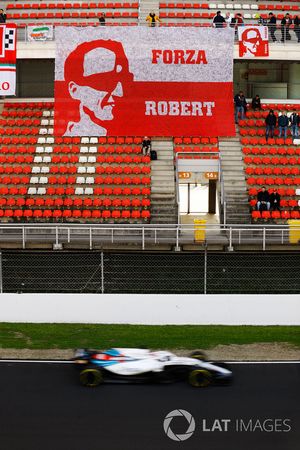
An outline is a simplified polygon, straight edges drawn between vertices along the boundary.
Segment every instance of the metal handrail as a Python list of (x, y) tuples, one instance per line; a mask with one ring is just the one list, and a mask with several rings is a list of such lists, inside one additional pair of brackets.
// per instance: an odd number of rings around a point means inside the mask
[(263, 251), (268, 244), (296, 244), (300, 242), (300, 225), (269, 225), (247, 224), (243, 225), (207, 224), (200, 226), (200, 240), (198, 236), (200, 225), (188, 224), (130, 224), (126, 225), (108, 224), (82, 224), (46, 223), (41, 225), (27, 224), (0, 224), (0, 242), (22, 243), (22, 248), (26, 250), (26, 243), (34, 242), (50, 243), (54, 245), (76, 243), (86, 243), (92, 250), (96, 243), (102, 242), (115, 244), (116, 243), (140, 245), (144, 251), (147, 244), (155, 245), (170, 244), (178, 251), (183, 244), (197, 244), (206, 245), (212, 243), (221, 244), (231, 250), (237, 245), (245, 244), (250, 245), (260, 245)]

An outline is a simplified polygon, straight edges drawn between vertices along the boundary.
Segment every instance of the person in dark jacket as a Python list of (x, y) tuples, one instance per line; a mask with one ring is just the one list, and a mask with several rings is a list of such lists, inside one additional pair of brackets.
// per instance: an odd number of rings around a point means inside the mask
[(101, 26), (105, 26), (105, 14), (103, 13), (101, 13), (99, 19), (99, 23)]
[(292, 20), (288, 12), (286, 14), (282, 20), (281, 21), (281, 42), (284, 42), (288, 40), (291, 40), (291, 36), (289, 31), (290, 27), (292, 24)]
[(274, 14), (273, 13), (269, 13), (269, 20), (268, 24), (271, 37), (273, 42), (276, 42), (277, 40), (275, 35), (276, 27), (276, 18)]
[(247, 106), (247, 103), (244, 95), (242, 91), (239, 92), (239, 93), (235, 95), (234, 99), (235, 107), (235, 122), (238, 123), (239, 115), (240, 113), (240, 119), (243, 120), (244, 118)]
[(294, 18), (294, 31), (296, 35), (298, 43), (300, 43), (300, 19), (299, 15), (296, 15)]
[(265, 120), (266, 128), (266, 140), (268, 141), (269, 134), (272, 139), (274, 136), (274, 130), (277, 123), (277, 119), (272, 109), (269, 113)]
[(6, 17), (7, 17), (3, 9), (0, 9), (0, 23), (6, 23)]
[(214, 16), (213, 21), (213, 26), (216, 28), (223, 28), (225, 23), (225, 18), (221, 15), (221, 11), (217, 11), (216, 16)]
[(280, 211), (280, 194), (278, 193), (276, 187), (270, 195), (270, 206), (272, 210), (276, 210)]
[(291, 127), (291, 131), (293, 139), (298, 137), (298, 129), (300, 122), (300, 118), (296, 111), (294, 111), (290, 117), (289, 120)]
[(282, 135), (282, 131), (284, 133), (284, 137), (286, 140), (287, 136), (287, 132), (288, 128), (289, 120), (285, 112), (283, 114), (279, 116), (278, 120), (279, 132), (279, 137), (283, 136)]
[(252, 99), (252, 109), (255, 110), (261, 110), (261, 102), (260, 97), (261, 96), (257, 95)]
[(149, 155), (151, 148), (151, 139), (149, 137), (145, 136), (142, 142), (142, 153), (145, 155)]
[(265, 189), (264, 185), (261, 190), (258, 192), (257, 197), (257, 210), (261, 211), (266, 210), (270, 210), (270, 199), (269, 192)]

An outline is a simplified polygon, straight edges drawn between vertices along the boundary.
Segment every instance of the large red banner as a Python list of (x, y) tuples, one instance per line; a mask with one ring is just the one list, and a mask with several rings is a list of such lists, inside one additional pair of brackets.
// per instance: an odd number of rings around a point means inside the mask
[(233, 115), (233, 86), (232, 79), (233, 57), (233, 29), (189, 29), (167, 28), (154, 29), (139, 27), (124, 30), (124, 27), (79, 29), (60, 27), (56, 33), (57, 46), (55, 88), (55, 135), (71, 136), (141, 135), (170, 136), (198, 135), (213, 136), (230, 136), (235, 134)]

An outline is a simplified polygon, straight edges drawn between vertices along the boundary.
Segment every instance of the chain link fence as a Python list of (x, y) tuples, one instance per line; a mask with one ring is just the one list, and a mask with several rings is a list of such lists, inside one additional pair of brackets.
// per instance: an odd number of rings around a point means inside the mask
[(176, 253), (64, 252), (14, 252), (8, 251), (1, 254), (1, 291), (8, 293), (90, 293), (181, 294), (296, 294), (300, 294), (300, 252), (266, 252), (262, 253), (244, 252), (218, 252)]

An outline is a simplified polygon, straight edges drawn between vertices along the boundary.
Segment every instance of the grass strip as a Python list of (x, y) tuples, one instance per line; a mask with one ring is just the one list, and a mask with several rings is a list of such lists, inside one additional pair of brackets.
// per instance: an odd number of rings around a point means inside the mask
[(300, 326), (176, 326), (170, 325), (164, 326), (100, 324), (44, 324), (22, 323), (0, 323), (0, 348), (9, 348), (48, 349), (55, 348), (60, 349), (88, 347), (95, 348), (124, 347), (137, 347), (191, 349), (195, 348), (206, 349), (217, 345), (240, 344), (285, 342), (300, 347)]

